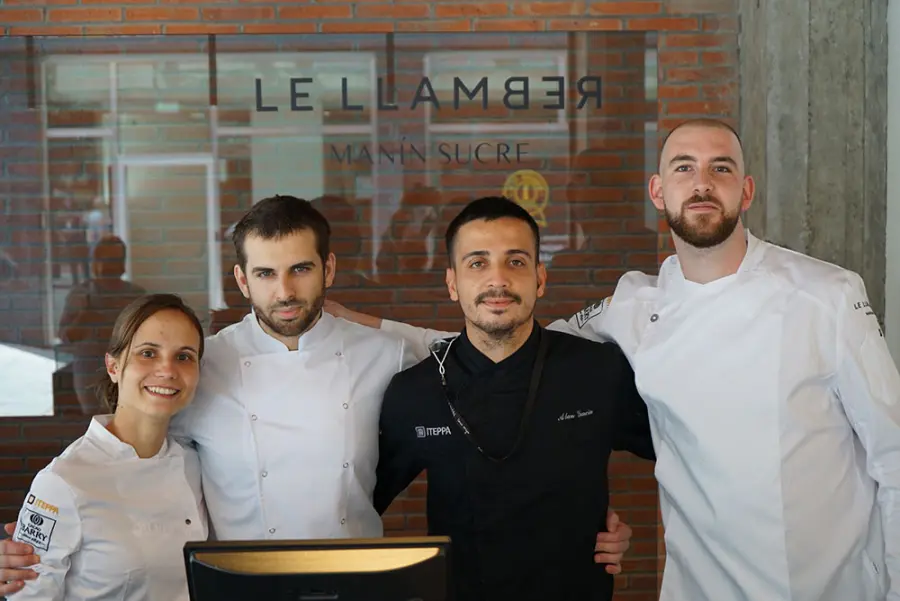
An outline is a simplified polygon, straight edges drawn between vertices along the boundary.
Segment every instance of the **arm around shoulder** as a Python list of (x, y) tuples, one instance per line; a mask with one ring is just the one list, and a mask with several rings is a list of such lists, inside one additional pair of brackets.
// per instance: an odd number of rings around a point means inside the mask
[(408, 433), (413, 429), (409, 424), (409, 412), (407, 404), (411, 391), (406, 383), (409, 373), (394, 375), (384, 394), (380, 419), (379, 448), (379, 459), (376, 472), (376, 484), (373, 496), (373, 504), (377, 512), (381, 515), (402, 491), (406, 489), (424, 468), (416, 446)]
[(615, 400), (616, 406), (614, 432), (614, 449), (619, 450), (626, 450), (641, 458), (654, 461), (656, 457), (653, 443), (649, 412), (646, 404), (637, 389), (634, 372), (627, 358), (617, 345), (614, 354), (616, 366), (615, 372), (618, 379), (618, 387)]
[(436, 340), (457, 336), (458, 333), (446, 332), (413, 326), (406, 323), (382, 319), (380, 329), (403, 340), (405, 344), (405, 367), (409, 367), (427, 358), (430, 354), (429, 346)]
[(37, 579), (26, 582), (24, 588), (12, 598), (18, 600), (61, 601), (66, 597), (65, 582), (72, 555), (81, 547), (82, 537), (81, 520), (74, 493), (62, 477), (46, 468), (36, 476), (20, 511), (13, 540), (32, 545), (40, 560), (35, 570), (39, 574)]

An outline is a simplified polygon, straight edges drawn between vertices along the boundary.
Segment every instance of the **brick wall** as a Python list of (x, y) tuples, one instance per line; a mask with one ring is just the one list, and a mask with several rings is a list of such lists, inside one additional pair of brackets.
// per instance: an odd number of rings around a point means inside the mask
[[(48, 225), (63, 223), (69, 208), (51, 192), (56, 186), (87, 196), (101, 192), (102, 152), (93, 140), (47, 144), (50, 198), (45, 200), (44, 151), (39, 92), (31, 99), (25, 36), (64, 36), (63, 40), (35, 37), (35, 47), (117, 53), (130, 44), (77, 37), (84, 35), (171, 35), (165, 46), (207, 51), (208, 34), (217, 34), (219, 52), (291, 46), (290, 37), (271, 38), (276, 34), (376, 34), (396, 32), (397, 86), (420, 72), (422, 38), (442, 45), (433, 35), (404, 42), (403, 33), (515, 32), (517, 36), (490, 38), (497, 47), (528, 48), (528, 32), (589, 32), (582, 45), (586, 68), (604, 71), (603, 107), (585, 119), (582, 147), (548, 135), (534, 136), (534, 148), (555, 148), (515, 167), (540, 170), (553, 190), (569, 190), (562, 207), (572, 243), (552, 257), (549, 293), (539, 306), (542, 321), (566, 316), (610, 293), (617, 277), (629, 269), (652, 270), (669, 250), (663, 227), (647, 228), (643, 123), (656, 120), (660, 133), (682, 118), (709, 114), (734, 119), (738, 111), (736, 0), (450, 2), (321, 0), (317, 2), (229, 1), (56, 0), (43, 4), (30, 0), (0, 0), (0, 24), (7, 37), (0, 44), (0, 248), (18, 264), (18, 277), (0, 277), (0, 342), (45, 348), (44, 278), (84, 264), (85, 245), (53, 241), (49, 256), (44, 243)], [(459, 310), (446, 300), (440, 245), (432, 258), (421, 240), (420, 209), (430, 209), (438, 233), (466, 196), (500, 192), (509, 167), (439, 171), (408, 169), (392, 187), (408, 201), (392, 214), (388, 229), (377, 239), (366, 232), (377, 203), (322, 201), (320, 205), (332, 221), (340, 272), (332, 297), (350, 305), (388, 317), (449, 329), (459, 328)], [(153, 176), (160, 194), (141, 199), (146, 212), (130, 253), (149, 286), (190, 293), (190, 281), (204, 275), (196, 262), (205, 257), (197, 232), (180, 222), (195, 219), (185, 204), (199, 175), (186, 171)], [(55, 416), (46, 418), (0, 418), (0, 520), (12, 519), (34, 472), (83, 432), (87, 419), (65, 374), (55, 376)], [(633, 547), (618, 585), (617, 600), (655, 599), (663, 557), (654, 480), (649, 466), (624, 456), (613, 460), (613, 504), (636, 531)], [(235, 137), (219, 145), (227, 176), (219, 185), (223, 231), (253, 202), (254, 175), (249, 138)], [(391, 509), (384, 522), (390, 535), (425, 532), (424, 476)], [(228, 310), (211, 313), (213, 331), (239, 318), (246, 309), (229, 276), (233, 256), (226, 244), (221, 257)], [(50, 114), (51, 126), (96, 127), (103, 111), (76, 107)], [(405, 135), (416, 136), (415, 117), (402, 112), (379, 124), (379, 135), (388, 147)], [(647, 102), (642, 66), (646, 44), (658, 48), (658, 99)], [(347, 190), (356, 179), (331, 165), (326, 188), (336, 195), (359, 195)], [(131, 139), (149, 149), (161, 126), (147, 107), (140, 111), (150, 137)], [(174, 130), (187, 147), (203, 135), (196, 123), (178, 123)], [(220, 102), (220, 121), (241, 126), (251, 117)], [(474, 48), (489, 38), (459, 38)], [(150, 256), (159, 247), (169, 253), (164, 261)], [(342, 44), (333, 37), (322, 37), (324, 47)], [(437, 197), (427, 189), (416, 190), (416, 184), (440, 188)], [(382, 46), (382, 36), (364, 39)], [(159, 41), (147, 46), (160, 53)], [(372, 259), (375, 244), (383, 250)]]

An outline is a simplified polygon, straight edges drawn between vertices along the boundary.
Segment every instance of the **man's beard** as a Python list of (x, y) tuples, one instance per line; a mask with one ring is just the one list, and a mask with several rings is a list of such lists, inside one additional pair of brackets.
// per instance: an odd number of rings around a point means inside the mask
[[(728, 239), (735, 230), (740, 219), (740, 211), (736, 210), (733, 214), (727, 213), (719, 200), (711, 195), (700, 196), (695, 195), (682, 205), (680, 214), (675, 214), (665, 209), (666, 220), (671, 231), (686, 243), (696, 248), (704, 249), (720, 245)], [(722, 213), (704, 213), (695, 216), (693, 221), (689, 222), (686, 215), (689, 205), (699, 202), (715, 204), (720, 209)]]
[[(251, 303), (258, 319), (262, 322), (272, 331), (281, 336), (288, 337), (297, 337), (306, 332), (319, 315), (324, 307), (325, 295), (323, 290), (311, 303), (295, 299), (275, 304), (264, 310), (251, 299)], [(295, 307), (307, 310), (300, 318), (287, 322), (281, 320), (274, 316), (274, 311)]]
[[(531, 313), (523, 318), (515, 318), (508, 322), (502, 323), (494, 323), (477, 318), (472, 320), (473, 325), (489, 337), (498, 342), (509, 339), (516, 330), (524, 324), (529, 322), (533, 318)], [(509, 291), (503, 290), (492, 289), (478, 295), (475, 300), (474, 304), (476, 308), (486, 300), (491, 299), (506, 298), (510, 299), (516, 304), (522, 304), (522, 298), (518, 295)]]

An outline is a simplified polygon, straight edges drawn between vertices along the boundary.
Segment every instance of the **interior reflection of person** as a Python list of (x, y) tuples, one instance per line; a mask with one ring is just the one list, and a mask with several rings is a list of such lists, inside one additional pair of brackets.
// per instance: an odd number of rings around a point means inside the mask
[[(442, 193), (434, 188), (417, 185), (402, 194), (399, 206), (392, 216), (389, 224), (381, 238), (377, 259), (378, 274), (417, 271), (427, 272), (436, 268), (434, 264), (440, 240), (439, 223), (442, 213)], [(401, 269), (399, 261), (402, 256), (406, 258)]]
[(95, 385), (104, 378), (104, 355), (106, 343), (111, 335), (116, 318), (124, 307), (146, 293), (142, 287), (122, 279), (125, 271), (126, 247), (121, 239), (113, 235), (108, 235), (100, 239), (93, 250), (90, 279), (75, 286), (68, 295), (59, 325), (60, 337), (65, 347), (73, 356), (73, 381), (76, 395), (84, 413), (93, 414), (103, 409), (95, 390)]
[(360, 225), (361, 221), (354, 206), (346, 198), (336, 195), (324, 195), (311, 200), (310, 204), (324, 216), (331, 226), (331, 241), (336, 253), (340, 258), (342, 269), (335, 274), (334, 289), (350, 289), (374, 284), (367, 272), (364, 244), (365, 235)]
[(170, 418), (191, 404), (199, 378), (204, 346), (203, 328), (194, 312), (176, 295), (160, 294), (142, 297), (125, 308), (117, 318), (105, 357), (107, 375), (102, 395), (110, 413), (93, 417), (85, 433), (36, 475), (19, 513), (13, 541), (32, 546), (40, 562), (34, 569), (40, 575), (19, 585), (13, 600), (71, 601), (96, 600), (146, 601), (151, 600), (184, 601), (190, 600), (181, 552), (185, 543), (208, 539), (207, 515), (202, 499), (200, 467), (197, 453), (167, 435)]

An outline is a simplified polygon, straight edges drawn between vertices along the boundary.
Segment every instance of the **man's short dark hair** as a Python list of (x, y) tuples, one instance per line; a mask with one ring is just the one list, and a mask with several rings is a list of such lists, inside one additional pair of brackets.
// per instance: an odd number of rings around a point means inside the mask
[(453, 249), (456, 237), (461, 227), (466, 224), (478, 220), (491, 221), (502, 218), (509, 218), (518, 219), (528, 224), (533, 233), (535, 242), (535, 261), (539, 263), (540, 247), (540, 237), (539, 228), (536, 222), (529, 212), (515, 202), (503, 196), (490, 196), (477, 199), (469, 203), (449, 224), (445, 237), (446, 246), (450, 262), (453, 263)]
[(317, 252), (324, 264), (329, 254), (331, 229), (327, 219), (306, 200), (292, 196), (276, 195), (257, 202), (235, 226), (232, 237), (239, 264), (242, 269), (246, 269), (247, 259), (244, 249), (244, 243), (247, 236), (252, 235), (268, 240), (280, 238), (304, 230), (310, 230), (315, 234)]

